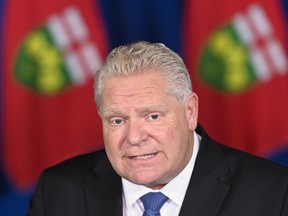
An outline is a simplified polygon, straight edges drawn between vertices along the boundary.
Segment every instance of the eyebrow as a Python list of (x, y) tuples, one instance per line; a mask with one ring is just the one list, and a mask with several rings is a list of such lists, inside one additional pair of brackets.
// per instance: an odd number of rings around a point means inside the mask
[(104, 111), (102, 111), (102, 116), (104, 117), (108, 117), (114, 115), (120, 114), (120, 112), (113, 108), (109, 108)]
[[(162, 111), (166, 110), (166, 106), (162, 105), (157, 105), (153, 106), (140, 108), (137, 109), (136, 112), (143, 113), (148, 113), (158, 111)], [(116, 108), (111, 107), (102, 112), (102, 116), (107, 118), (108, 117), (115, 115), (123, 115), (123, 112), (119, 110)]]
[(161, 110), (161, 111), (165, 109), (165, 106), (163, 105), (155, 105), (157, 106), (146, 107), (142, 109), (140, 107), (139, 112), (142, 113), (147, 113)]

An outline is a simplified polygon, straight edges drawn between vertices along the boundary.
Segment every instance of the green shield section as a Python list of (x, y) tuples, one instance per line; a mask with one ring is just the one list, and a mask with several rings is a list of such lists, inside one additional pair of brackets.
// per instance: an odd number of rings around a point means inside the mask
[(53, 41), (51, 36), (48, 31), (46, 27), (40, 27), (34, 31), (29, 33), (25, 39), (19, 50), (16, 58), (15, 69), (15, 74), (17, 79), (22, 83), (33, 90), (46, 95), (52, 95), (56, 94), (71, 85), (71, 81), (69, 77), (67, 69), (65, 67), (63, 59), (63, 54), (57, 47)]
[(249, 61), (249, 53), (247, 48), (239, 39), (235, 31), (231, 25), (229, 25), (218, 29), (211, 35), (205, 45), (201, 57), (200, 55), (199, 73), (201, 80), (202, 80), (209, 85), (219, 90), (232, 93), (236, 93), (244, 91), (252, 85), (256, 81), (256, 77), (254, 72)]

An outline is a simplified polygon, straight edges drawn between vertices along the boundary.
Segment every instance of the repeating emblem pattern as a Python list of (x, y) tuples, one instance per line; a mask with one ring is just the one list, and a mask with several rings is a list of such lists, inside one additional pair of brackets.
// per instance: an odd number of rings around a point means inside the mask
[(81, 14), (80, 10), (73, 6), (69, 6), (60, 14), (54, 14), (50, 16), (45, 24), (29, 32), (20, 48), (16, 59), (15, 68), (15, 74), (18, 80), (30, 88), (40, 93), (47, 95), (55, 94), (74, 84), (79, 85), (85, 84), (94, 74), (97, 69), (102, 63), (96, 44), (89, 39), (89, 30)]
[(244, 91), (251, 87), (258, 82), (266, 82), (270, 80), (275, 76), (283, 75), (287, 74), (288, 69), (287, 56), (281, 43), (274, 34), (274, 28), (263, 8), (257, 4), (251, 4), (245, 12), (239, 12), (234, 15), (229, 23), (220, 27), (214, 31), (207, 41), (203, 50), (199, 66), (199, 74), (202, 80), (215, 88), (223, 91), (235, 93)]

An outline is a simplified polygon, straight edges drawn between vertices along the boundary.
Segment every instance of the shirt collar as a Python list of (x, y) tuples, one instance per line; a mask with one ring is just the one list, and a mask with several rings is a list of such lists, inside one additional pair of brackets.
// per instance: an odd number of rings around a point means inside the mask
[[(173, 202), (180, 206), (182, 205), (186, 192), (194, 167), (199, 148), (199, 138), (195, 131), (194, 134), (194, 142), (192, 156), (190, 160), (184, 169), (173, 179), (169, 183), (159, 190), (169, 198)], [(123, 198), (125, 207), (128, 208), (132, 206), (140, 197), (149, 192), (153, 191), (152, 189), (142, 185), (138, 185), (131, 182), (123, 178), (122, 177), (123, 193)]]

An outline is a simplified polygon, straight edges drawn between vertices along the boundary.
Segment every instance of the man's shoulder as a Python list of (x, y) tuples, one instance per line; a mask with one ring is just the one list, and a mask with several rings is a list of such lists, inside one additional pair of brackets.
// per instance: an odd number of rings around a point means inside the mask
[(241, 172), (248, 176), (259, 176), (271, 178), (280, 178), (288, 180), (288, 167), (279, 164), (267, 159), (263, 157), (258, 156), (233, 148), (220, 144), (219, 145), (222, 150), (223, 154), (226, 159), (231, 170), (237, 170), (237, 172), (241, 173)]
[(59, 177), (59, 176), (72, 179), (82, 178), (88, 174), (92, 174), (97, 175), (97, 166), (103, 167), (105, 168), (110, 167), (110, 164), (106, 155), (105, 149), (101, 149), (96, 151), (76, 156), (73, 157), (63, 161), (59, 163), (44, 170), (43, 175), (51, 177)]
[(101, 149), (99, 150), (83, 154), (77, 155), (73, 157), (67, 159), (51, 167), (55, 168), (70, 167), (72, 166), (74, 169), (76, 165), (77, 166), (82, 167), (80, 166), (85, 166), (88, 164), (96, 163), (104, 158), (106, 158), (106, 153), (104, 149)]
[[(247, 152), (245, 152), (239, 149), (229, 147), (228, 145), (224, 145), (210, 138), (201, 125), (198, 125), (197, 132), (202, 136), (204, 144), (203, 145), (202, 152), (206, 152), (204, 154), (206, 159), (210, 160), (210, 164), (215, 165), (215, 160), (219, 161), (220, 160), (222, 161), (224, 155), (224, 161), (226, 161), (228, 168), (231, 172), (237, 172), (237, 175), (240, 176), (243, 174), (243, 176), (252, 177), (260, 177), (258, 176), (267, 177), (273, 177), (277, 178), (282, 177), (288, 182), (288, 167), (283, 166), (274, 162), (263, 157), (257, 156)], [(209, 157), (206, 156), (209, 155)]]

